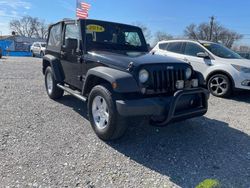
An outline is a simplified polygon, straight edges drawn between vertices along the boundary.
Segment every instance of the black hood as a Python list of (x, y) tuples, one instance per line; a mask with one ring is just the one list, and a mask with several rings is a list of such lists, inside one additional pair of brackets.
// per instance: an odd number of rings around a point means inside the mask
[(151, 64), (166, 63), (185, 63), (183, 62), (173, 58), (158, 55), (154, 55), (147, 52), (121, 52), (113, 51), (115, 52), (99, 51), (93, 51), (88, 53), (89, 57), (90, 58), (108, 66), (112, 66), (121, 69), (125, 70), (128, 69), (129, 64), (132, 62), (135, 67), (137, 67), (141, 65)]

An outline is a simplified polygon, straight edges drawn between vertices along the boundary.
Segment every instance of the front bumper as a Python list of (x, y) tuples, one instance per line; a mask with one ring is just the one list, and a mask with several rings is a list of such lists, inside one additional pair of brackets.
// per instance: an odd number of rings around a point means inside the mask
[(132, 116), (165, 116), (167, 120), (163, 123), (168, 123), (172, 121), (177, 121), (203, 115), (207, 112), (208, 106), (207, 102), (209, 97), (209, 93), (206, 89), (199, 88), (198, 89), (182, 90), (175, 92), (174, 96), (166, 97), (159, 97), (147, 98), (135, 100), (116, 100), (116, 104), (118, 112), (121, 116), (131, 117)]
[(235, 89), (237, 89), (250, 90), (250, 79), (249, 74), (243, 73), (238, 73), (233, 75), (234, 85)]

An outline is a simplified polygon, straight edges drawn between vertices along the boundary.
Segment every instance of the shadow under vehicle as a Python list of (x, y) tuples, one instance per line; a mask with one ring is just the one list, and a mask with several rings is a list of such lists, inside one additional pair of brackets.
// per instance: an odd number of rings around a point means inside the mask
[[(219, 181), (222, 188), (248, 188), (250, 180), (250, 136), (241, 131), (231, 127), (225, 122), (205, 117), (199, 117), (170, 125), (166, 127), (159, 128), (150, 126), (146, 120), (132, 120), (126, 134), (118, 141), (107, 142), (108, 145), (137, 163), (164, 176), (169, 177), (172, 182), (181, 187), (194, 187), (206, 179), (214, 179)], [(66, 95), (63, 99), (58, 100), (58, 102), (73, 109), (76, 112), (88, 119), (86, 111), (86, 104), (82, 102), (70, 95)]]

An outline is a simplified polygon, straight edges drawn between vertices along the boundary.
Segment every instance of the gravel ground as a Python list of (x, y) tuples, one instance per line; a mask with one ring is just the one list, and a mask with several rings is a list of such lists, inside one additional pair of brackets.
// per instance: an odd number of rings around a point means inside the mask
[(121, 140), (111, 143), (105, 143), (98, 139), (93, 132), (87, 119), (85, 111), (85, 104), (68, 95), (58, 101), (51, 100), (47, 97), (44, 86), (44, 80), (41, 70), (41, 60), (37, 58), (6, 58), (0, 59), (0, 187), (141, 187), (194, 187), (206, 179), (217, 179), (223, 187), (250, 188), (250, 118), (249, 114), (250, 102), (250, 94), (242, 93), (230, 99), (222, 99), (211, 97), (209, 101), (209, 111), (206, 116), (189, 120), (163, 128), (150, 127), (146, 122), (135, 122), (129, 128), (126, 134)]

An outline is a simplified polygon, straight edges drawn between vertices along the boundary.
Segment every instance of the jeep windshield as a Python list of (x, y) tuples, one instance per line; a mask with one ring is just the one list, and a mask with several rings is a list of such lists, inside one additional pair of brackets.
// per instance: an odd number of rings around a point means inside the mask
[(148, 52), (148, 48), (145, 39), (141, 30), (137, 27), (120, 24), (105, 22), (87, 20), (86, 23), (85, 29), (86, 33), (86, 43), (87, 49), (88, 51), (95, 50), (110, 50), (131, 51)]
[(215, 55), (221, 58), (232, 59), (242, 59), (242, 57), (238, 54), (227, 48), (219, 44), (213, 43), (203, 43), (202, 45), (211, 52)]

